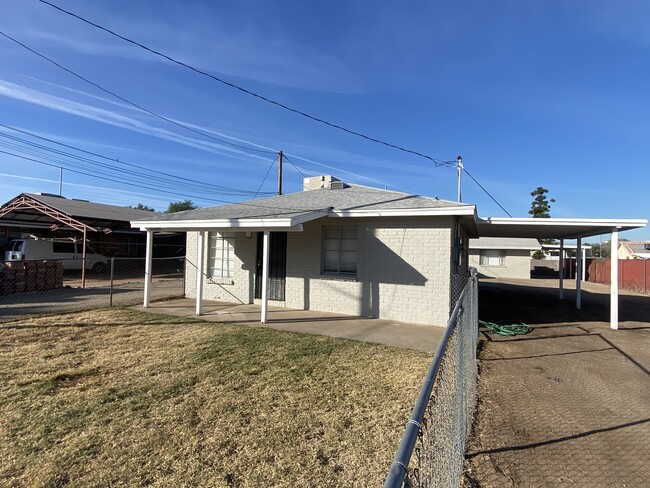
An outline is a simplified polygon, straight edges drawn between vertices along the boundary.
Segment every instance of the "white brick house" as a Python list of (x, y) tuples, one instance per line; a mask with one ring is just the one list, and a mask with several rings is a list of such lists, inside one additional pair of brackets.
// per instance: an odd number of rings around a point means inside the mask
[(531, 275), (531, 252), (543, 249), (538, 239), (523, 238), (479, 237), (481, 238), (469, 240), (469, 265), (476, 268), (480, 275), (495, 278), (508, 278), (529, 279)]
[[(467, 240), (477, 235), (475, 206), (432, 198), (354, 185), (345, 185), (330, 177), (305, 178), (305, 191), (276, 197), (158, 216), (145, 222), (132, 222), (149, 232), (172, 229), (187, 231), (186, 297), (237, 303), (263, 303), (263, 322), (266, 304), (263, 297), (264, 256), (267, 256), (267, 294), (269, 304), (292, 308), (334, 312), (431, 325), (445, 326), (460, 282), (468, 273)], [(201, 279), (197, 280), (197, 270), (201, 270)], [(196, 302), (200, 314), (200, 300)]]

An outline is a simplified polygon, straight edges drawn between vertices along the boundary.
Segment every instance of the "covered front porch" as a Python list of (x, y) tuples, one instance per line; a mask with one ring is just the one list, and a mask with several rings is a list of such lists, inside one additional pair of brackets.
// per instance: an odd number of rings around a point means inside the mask
[(263, 326), (279, 330), (328, 336), (381, 344), (389, 346), (411, 349), (430, 353), (434, 352), (444, 332), (442, 328), (388, 320), (308, 310), (300, 310), (283, 307), (268, 306), (266, 324), (260, 324), (261, 305), (253, 304), (237, 304), (202, 300), (202, 315), (196, 316), (196, 303), (194, 299), (183, 298), (159, 302), (151, 302), (147, 308), (139, 306), (133, 308), (150, 312), (187, 317), (195, 317), (206, 321), (224, 323), (235, 323), (253, 326)]

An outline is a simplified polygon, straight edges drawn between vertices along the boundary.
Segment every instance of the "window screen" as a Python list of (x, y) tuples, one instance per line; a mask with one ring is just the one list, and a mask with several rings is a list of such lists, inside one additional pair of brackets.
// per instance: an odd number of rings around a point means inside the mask
[(357, 272), (357, 226), (323, 226), (323, 266), (322, 270), (324, 274), (355, 276)]
[(233, 276), (234, 262), (234, 234), (230, 233), (209, 233), (209, 245), (208, 276), (212, 278), (229, 278)]

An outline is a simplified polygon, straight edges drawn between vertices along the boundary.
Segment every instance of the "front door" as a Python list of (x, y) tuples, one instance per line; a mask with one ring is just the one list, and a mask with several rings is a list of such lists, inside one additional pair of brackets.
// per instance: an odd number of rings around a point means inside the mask
[[(286, 265), (287, 232), (270, 232), (269, 261), (268, 299), (284, 301), (285, 297)], [(255, 298), (259, 300), (262, 296), (262, 282), (261, 278), (262, 274), (263, 236), (263, 232), (257, 232), (257, 256), (255, 282)]]

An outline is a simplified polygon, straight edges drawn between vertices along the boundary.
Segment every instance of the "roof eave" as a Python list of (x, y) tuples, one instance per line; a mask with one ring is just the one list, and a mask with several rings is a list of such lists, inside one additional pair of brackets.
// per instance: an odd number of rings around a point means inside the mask
[(353, 218), (362, 217), (398, 217), (421, 216), (458, 216), (475, 215), (475, 206), (469, 205), (462, 206), (442, 207), (439, 208), (433, 207), (410, 209), (366, 209), (360, 210), (332, 209), (329, 213), (328, 217), (349, 217)]

